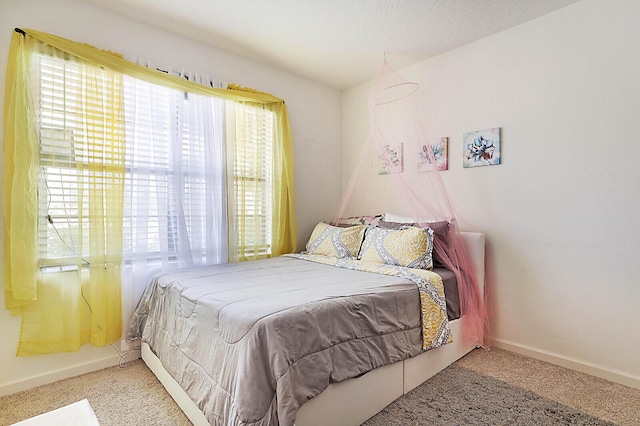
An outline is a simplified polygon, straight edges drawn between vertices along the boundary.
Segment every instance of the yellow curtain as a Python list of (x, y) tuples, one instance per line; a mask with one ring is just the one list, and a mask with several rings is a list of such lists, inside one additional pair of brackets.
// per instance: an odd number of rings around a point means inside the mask
[(271, 104), (267, 107), (276, 111), (278, 135), (280, 135), (275, 151), (275, 184), (273, 212), (273, 255), (277, 256), (287, 253), (291, 253), (296, 250), (297, 226), (294, 204), (294, 197), (293, 150), (292, 141), (287, 109), (284, 104)]
[(3, 199), (4, 223), (4, 254), (5, 258), (4, 273), (5, 305), (15, 315), (21, 313), (24, 306), (37, 300), (36, 272), (38, 268), (37, 241), (38, 207), (38, 141), (34, 126), (30, 125), (27, 113), (31, 108), (28, 90), (29, 84), (30, 57), (26, 52), (27, 39), (15, 33), (11, 42), (9, 58), (7, 65), (6, 86), (4, 109), (4, 144), (3, 148), (4, 162)]
[(68, 103), (50, 121), (73, 134), (73, 169), (67, 166), (62, 174), (66, 188), (77, 201), (77, 227), (72, 227), (75, 270), (42, 272), (39, 265), (38, 230), (38, 200), (45, 194), (38, 194), (40, 174), (46, 173), (40, 163), (40, 136), (37, 130), (46, 119), (40, 113), (40, 104), (45, 101), (36, 90), (32, 90), (30, 78), (41, 67), (36, 55), (42, 54), (50, 58), (51, 66), (63, 66), (72, 59), (65, 53), (44, 45), (33, 37), (14, 34), (9, 57), (8, 90), (5, 101), (4, 176), (5, 249), (5, 291), (7, 308), (23, 317), (17, 356), (21, 356), (78, 350), (85, 343), (103, 346), (119, 338), (122, 331), (120, 283), (124, 173), (124, 155), (123, 81), (122, 74), (78, 60), (60, 74), (74, 74), (73, 81), (65, 80), (57, 84), (74, 86), (73, 99), (50, 96), (57, 102)]
[(176, 89), (181, 91), (211, 96), (216, 96), (224, 99), (265, 104), (284, 104), (283, 100), (267, 93), (254, 91), (242, 91), (208, 87), (191, 81), (131, 62), (118, 55), (98, 49), (90, 45), (76, 42), (54, 35), (30, 29), (21, 29), (28, 35), (48, 45), (64, 51), (89, 63), (102, 66), (116, 72), (155, 84)]
[[(266, 104), (263, 108), (274, 113), (276, 117), (276, 135), (273, 150), (273, 172), (272, 225), (272, 256), (278, 256), (282, 254), (295, 252), (296, 246), (296, 236), (297, 224), (294, 206), (293, 150), (291, 132), (286, 105), (282, 102)], [(254, 89), (231, 84), (228, 89), (244, 93), (265, 94)], [(236, 120), (239, 114), (241, 118), (246, 112), (242, 107), (243, 102), (236, 102)]]

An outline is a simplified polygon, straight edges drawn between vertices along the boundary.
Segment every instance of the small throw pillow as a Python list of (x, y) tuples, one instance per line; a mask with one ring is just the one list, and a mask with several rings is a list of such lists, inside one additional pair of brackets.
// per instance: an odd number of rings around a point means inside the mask
[(356, 216), (338, 219), (337, 223), (332, 223), (332, 225), (340, 227), (348, 227), (358, 225), (369, 225), (376, 226), (380, 220), (384, 217), (381, 213), (378, 215), (360, 216)]
[(315, 228), (306, 246), (306, 254), (312, 254), (330, 256), (338, 258), (355, 259), (359, 252), (367, 226), (363, 225), (344, 228), (337, 227), (321, 222)]
[(360, 260), (414, 268), (426, 269), (430, 270), (433, 266), (432, 254), (434, 233), (432, 229), (408, 226), (398, 230), (377, 228), (371, 227), (367, 230), (360, 254)]
[[(379, 221), (378, 226), (382, 228), (391, 229), (398, 229), (404, 226), (415, 226), (423, 228), (428, 227), (434, 230), (434, 240), (438, 241), (439, 246), (449, 248), (451, 244), (449, 232), (450, 224), (447, 220), (433, 220), (416, 218), (414, 219), (387, 213), (385, 213), (385, 219)], [(434, 251), (433, 255), (434, 265), (441, 267), (445, 265), (439, 257), (439, 253)]]

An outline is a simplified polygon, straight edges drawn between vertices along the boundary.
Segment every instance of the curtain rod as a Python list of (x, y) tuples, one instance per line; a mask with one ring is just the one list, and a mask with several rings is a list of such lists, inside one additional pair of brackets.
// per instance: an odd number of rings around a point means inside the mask
[(22, 34), (24, 36), (26, 36), (26, 32), (21, 29), (16, 27), (14, 30), (15, 30), (15, 32)]

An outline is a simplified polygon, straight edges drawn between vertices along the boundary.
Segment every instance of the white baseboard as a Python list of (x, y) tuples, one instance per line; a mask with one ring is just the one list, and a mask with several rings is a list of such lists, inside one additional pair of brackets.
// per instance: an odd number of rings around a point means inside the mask
[[(118, 365), (120, 357), (115, 354), (106, 357), (88, 361), (83, 363), (77, 364), (64, 368), (57, 369), (43, 374), (0, 385), (0, 396), (8, 395), (69, 378)], [(127, 361), (139, 358), (139, 351), (126, 357)]]
[(497, 338), (493, 338), (492, 342), (495, 347), (543, 361), (556, 365), (595, 376), (633, 388), (640, 389), (640, 376), (625, 372), (608, 368), (592, 363), (569, 357), (537, 348)]

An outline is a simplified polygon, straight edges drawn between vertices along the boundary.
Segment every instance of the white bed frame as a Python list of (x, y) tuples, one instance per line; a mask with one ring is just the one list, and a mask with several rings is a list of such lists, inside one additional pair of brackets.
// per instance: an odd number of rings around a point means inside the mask
[[(359, 425), (376, 414), (395, 400), (435, 375), (476, 347), (473, 342), (463, 342), (455, 337), (460, 335), (460, 320), (449, 322), (454, 338), (454, 342), (431, 350), (415, 357), (376, 369), (362, 376), (331, 385), (320, 394), (303, 405), (298, 411), (296, 419), (296, 426), (335, 425)], [(197, 426), (209, 426), (207, 419), (197, 406), (166, 370), (147, 344), (142, 342), (142, 358), (193, 424)], [(484, 283), (485, 236), (480, 233), (461, 232), (462, 236), (470, 253), (480, 285)]]

